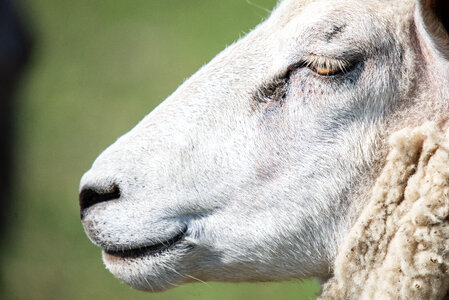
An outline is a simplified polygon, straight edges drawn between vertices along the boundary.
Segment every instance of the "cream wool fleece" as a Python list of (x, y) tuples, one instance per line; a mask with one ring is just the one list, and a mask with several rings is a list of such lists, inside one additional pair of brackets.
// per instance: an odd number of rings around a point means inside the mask
[(449, 287), (449, 134), (443, 134), (434, 123), (427, 123), (420, 127), (404, 129), (392, 135), (389, 141), (391, 147), (385, 166), (376, 183), (369, 201), (356, 222), (341, 245), (335, 262), (334, 276), (325, 283), (322, 294), (318, 299), (324, 300), (335, 299), (444, 299)]

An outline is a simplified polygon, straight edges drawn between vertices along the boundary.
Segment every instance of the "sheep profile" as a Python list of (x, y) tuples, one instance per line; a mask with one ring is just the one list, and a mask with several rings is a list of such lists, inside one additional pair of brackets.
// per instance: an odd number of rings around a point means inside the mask
[(227, 48), (196, 73), (130, 131), (105, 150), (80, 181), (81, 218), (86, 233), (93, 243), (101, 248), (106, 267), (117, 277), (134, 288), (152, 292), (163, 291), (178, 285), (195, 281), (270, 281), (314, 277), (324, 283), (321, 299), (441, 299), (447, 291), (447, 174), (444, 166), (447, 162), (446, 124), (449, 118), (449, 3), (441, 0), (281, 0), (269, 18), (244, 37)]

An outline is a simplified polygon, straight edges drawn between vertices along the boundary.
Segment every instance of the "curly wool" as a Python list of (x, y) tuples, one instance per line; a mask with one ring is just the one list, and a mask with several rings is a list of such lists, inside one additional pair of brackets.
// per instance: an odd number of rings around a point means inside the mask
[(374, 187), (371, 199), (341, 245), (334, 265), (334, 276), (325, 283), (320, 299), (444, 299), (449, 287), (449, 134), (442, 133), (434, 123), (427, 123), (419, 127), (404, 129), (392, 135), (389, 142), (391, 147), (385, 166)]

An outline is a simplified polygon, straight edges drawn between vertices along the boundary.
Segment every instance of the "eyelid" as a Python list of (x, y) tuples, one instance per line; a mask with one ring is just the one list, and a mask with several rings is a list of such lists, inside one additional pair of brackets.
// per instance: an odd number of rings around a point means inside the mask
[(302, 59), (302, 61), (299, 66), (308, 68), (312, 70), (318, 74), (322, 76), (329, 76), (341, 73), (346, 73), (351, 68), (353, 64), (349, 61), (345, 59), (340, 59), (332, 58), (321, 56), (313, 55), (309, 55)]

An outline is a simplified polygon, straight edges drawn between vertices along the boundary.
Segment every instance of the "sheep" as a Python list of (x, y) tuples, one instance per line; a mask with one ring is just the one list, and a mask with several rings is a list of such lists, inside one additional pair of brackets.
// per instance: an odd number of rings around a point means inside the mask
[[(322, 299), (370, 297), (383, 292), (373, 287), (381, 271), (388, 270), (388, 266), (370, 266), (368, 261), (358, 269), (356, 262), (362, 259), (383, 263), (382, 258), (372, 258), (364, 254), (377, 249), (358, 249), (350, 256), (352, 246), (372, 232), (360, 230), (372, 215), (370, 208), (382, 212), (376, 203), (390, 201), (399, 208), (394, 212), (402, 223), (390, 226), (392, 218), (385, 218), (390, 230), (401, 229), (423, 215), (411, 204), (409, 212), (401, 212), (399, 200), (375, 196), (388, 178), (389, 162), (399, 155), (415, 151), (417, 136), (422, 137), (425, 153), (427, 140), (437, 151), (431, 155), (444, 155), (445, 144), (430, 127), (445, 131), (449, 102), (449, 71), (448, 4), (442, 0), (282, 0), (269, 18), (240, 40), (226, 49), (180, 86), (177, 90), (130, 131), (105, 150), (81, 179), (79, 199), (83, 226), (90, 240), (101, 248), (106, 267), (117, 277), (134, 288), (154, 292), (197, 280), (208, 281), (267, 281), (314, 277), (324, 283)], [(418, 190), (405, 189), (405, 203), (421, 203), (413, 197), (427, 187), (416, 177), (427, 169), (421, 158), (416, 155), (401, 161), (408, 173), (418, 161), (417, 173), (403, 179), (419, 183)], [(408, 134), (410, 141), (401, 138), (405, 133), (392, 134), (403, 128), (416, 128), (429, 121), (435, 124)], [(432, 292), (428, 282), (415, 281), (425, 294), (437, 299), (444, 291)], [(435, 251), (419, 258), (431, 257), (440, 266), (445, 266), (444, 251)], [(405, 277), (398, 277), (389, 269), (389, 278), (414, 278), (413, 272), (401, 268)], [(381, 248), (388, 264), (397, 252)], [(407, 245), (399, 235), (390, 234), (393, 244)], [(384, 292), (401, 299), (402, 291), (389, 289)], [(388, 143), (390, 135), (403, 142), (394, 142), (391, 152)], [(386, 243), (380, 236), (373, 245), (365, 243), (369, 248)], [(401, 185), (391, 190), (399, 197)], [(442, 287), (446, 284), (445, 276), (440, 274)]]

